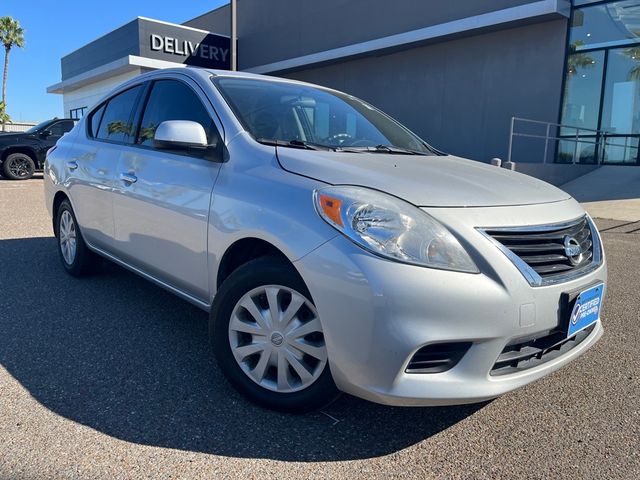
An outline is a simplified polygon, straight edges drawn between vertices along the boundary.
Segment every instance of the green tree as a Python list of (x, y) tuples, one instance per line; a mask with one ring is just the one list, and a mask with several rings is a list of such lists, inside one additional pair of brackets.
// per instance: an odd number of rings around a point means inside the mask
[(5, 104), (2, 102), (0, 102), (0, 122), (3, 126), (7, 123), (11, 123), (11, 120), (9, 116), (6, 111)]
[[(4, 45), (5, 51), (4, 71), (2, 89), (2, 96), (1, 101), (6, 109), (6, 90), (8, 73), (9, 59), (11, 49), (15, 46), (20, 48), (24, 47), (25, 42), (24, 37), (24, 30), (20, 25), (19, 21), (8, 16), (0, 17), (0, 42)], [(3, 121), (2, 123), (4, 131), (5, 120)]]

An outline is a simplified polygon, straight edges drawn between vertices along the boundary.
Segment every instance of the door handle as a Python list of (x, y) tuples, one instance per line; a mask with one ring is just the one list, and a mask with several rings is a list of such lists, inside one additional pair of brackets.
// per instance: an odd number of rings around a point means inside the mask
[(66, 164), (67, 168), (72, 171), (78, 168), (78, 166), (77, 162), (73, 161), (67, 161)]
[(124, 182), (128, 184), (132, 184), (136, 182), (137, 181), (137, 177), (133, 174), (129, 173), (121, 173), (120, 175), (120, 179)]

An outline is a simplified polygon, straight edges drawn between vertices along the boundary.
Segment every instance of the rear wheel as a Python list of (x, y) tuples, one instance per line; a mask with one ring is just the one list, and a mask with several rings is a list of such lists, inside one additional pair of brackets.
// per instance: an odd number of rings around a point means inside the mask
[(68, 273), (73, 276), (83, 276), (93, 272), (99, 264), (99, 258), (96, 254), (89, 250), (79, 229), (75, 215), (71, 206), (68, 200), (63, 200), (59, 207), (57, 212), (56, 229), (58, 244), (58, 250), (63, 266)]
[(5, 159), (2, 165), (2, 172), (4, 177), (13, 180), (25, 180), (30, 178), (33, 176), (35, 169), (35, 162), (30, 156), (24, 153), (12, 153)]
[(239, 268), (226, 279), (216, 296), (210, 320), (210, 330), (213, 346), (223, 373), (235, 387), (252, 401), (272, 409), (300, 412), (318, 409), (334, 400), (339, 393), (331, 376), (321, 321), (306, 286), (296, 271), (288, 262), (273, 258), (262, 258), (250, 262)]

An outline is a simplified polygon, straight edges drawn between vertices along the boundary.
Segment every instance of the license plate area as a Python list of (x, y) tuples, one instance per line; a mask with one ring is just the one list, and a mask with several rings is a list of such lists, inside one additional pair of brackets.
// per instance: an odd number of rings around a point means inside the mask
[(599, 321), (602, 304), (604, 289), (604, 283), (597, 283), (586, 288), (572, 292), (563, 294), (563, 302), (562, 317), (563, 321), (561, 327), (564, 332), (566, 332), (567, 338), (574, 336), (581, 331)]

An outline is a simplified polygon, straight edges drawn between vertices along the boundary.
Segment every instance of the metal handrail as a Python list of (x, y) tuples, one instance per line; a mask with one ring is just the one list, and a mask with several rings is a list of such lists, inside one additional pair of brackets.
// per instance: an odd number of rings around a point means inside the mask
[(524, 117), (512, 117), (512, 125), (515, 121), (519, 121), (529, 123), (537, 124), (554, 126), (567, 128), (572, 129), (577, 129), (585, 131), (589, 131), (598, 133), (602, 132), (599, 130), (586, 128), (584, 127), (578, 127), (569, 125), (537, 120), (522, 118)]
[[(508, 157), (508, 161), (512, 163), (512, 157), (514, 138), (518, 137), (544, 139), (545, 143), (543, 163), (547, 163), (547, 160), (550, 140), (557, 141), (566, 141), (575, 143), (572, 159), (572, 164), (576, 164), (579, 144), (591, 144), (596, 146), (598, 164), (601, 163), (603, 153), (607, 138), (606, 132), (598, 130), (551, 122), (547, 122), (519, 117), (512, 117), (510, 131)], [(547, 126), (545, 135), (539, 135), (515, 132), (517, 122)], [(561, 136), (551, 135), (551, 127), (558, 129), (564, 129), (575, 130), (575, 136)], [(595, 136), (595, 141), (590, 141), (579, 135), (582, 133), (588, 133)], [(628, 138), (624, 146), (624, 156), (626, 157), (628, 147)]]

